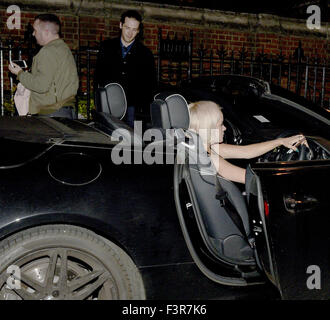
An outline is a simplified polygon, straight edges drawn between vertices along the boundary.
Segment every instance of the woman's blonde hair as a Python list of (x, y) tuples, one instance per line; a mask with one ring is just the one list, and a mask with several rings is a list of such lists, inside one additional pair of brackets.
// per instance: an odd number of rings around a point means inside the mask
[(190, 104), (189, 103), (190, 119), (190, 128), (197, 132), (201, 129), (215, 129), (218, 121), (219, 121), (221, 114), (221, 107), (213, 101), (198, 101)]
[(210, 144), (212, 139), (211, 136), (212, 130), (215, 129), (217, 124), (220, 119), (221, 115), (221, 107), (213, 101), (198, 101), (188, 105), (190, 113), (190, 124), (189, 128), (197, 132), (201, 137), (203, 134), (203, 139), (208, 146)]

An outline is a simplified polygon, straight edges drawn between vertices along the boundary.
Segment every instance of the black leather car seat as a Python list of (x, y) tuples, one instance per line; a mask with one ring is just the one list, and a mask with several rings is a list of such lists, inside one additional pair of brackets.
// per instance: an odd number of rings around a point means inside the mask
[(105, 87), (101, 87), (97, 89), (96, 96), (96, 110), (103, 113), (111, 115), (121, 120), (122, 120), (125, 115), (127, 109), (127, 105), (126, 96), (124, 90), (120, 84), (116, 83), (108, 83)]
[(96, 90), (96, 97), (95, 101), (96, 105), (96, 111), (92, 110), (93, 119), (99, 123), (102, 124), (111, 131), (111, 134), (114, 138), (133, 143), (138, 143), (143, 144), (142, 137), (137, 134), (134, 130), (123, 121), (122, 120), (126, 114), (127, 108), (127, 103), (126, 96), (124, 90), (120, 84), (116, 83), (108, 83), (105, 87), (101, 87)]
[[(251, 237), (251, 233), (247, 208), (244, 198), (239, 189), (234, 183), (223, 178), (218, 175), (214, 166), (204, 149), (201, 139), (197, 133), (189, 129), (189, 109), (186, 101), (180, 94), (172, 94), (168, 95), (157, 95), (151, 106), (151, 115), (154, 127), (158, 126), (164, 129), (174, 129), (174, 135), (176, 139), (177, 159), (177, 163), (181, 163), (183, 166), (185, 180), (197, 219), (199, 220), (200, 230), (206, 240), (206, 245), (216, 256), (232, 264), (250, 265), (254, 264), (253, 251), (246, 236)], [(216, 182), (217, 178), (222, 190), (227, 193), (228, 200), (232, 203), (240, 217), (245, 229), (245, 234), (242, 233), (227, 212), (225, 207), (220, 206), (220, 202), (216, 197), (217, 193)]]

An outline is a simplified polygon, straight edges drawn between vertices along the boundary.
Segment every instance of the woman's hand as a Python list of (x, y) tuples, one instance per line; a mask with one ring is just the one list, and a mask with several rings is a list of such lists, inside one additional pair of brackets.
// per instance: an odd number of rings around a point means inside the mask
[(293, 150), (294, 151), (298, 151), (297, 146), (301, 145), (299, 144), (303, 144), (307, 147), (309, 147), (306, 139), (304, 135), (301, 134), (293, 136), (284, 138), (280, 138), (281, 145)]

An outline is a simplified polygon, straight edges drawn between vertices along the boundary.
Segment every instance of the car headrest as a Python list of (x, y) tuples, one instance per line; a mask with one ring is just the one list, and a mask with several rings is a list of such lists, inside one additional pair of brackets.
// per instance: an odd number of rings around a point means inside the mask
[(103, 88), (98, 88), (96, 92), (96, 107), (97, 111), (106, 113), (111, 115), (121, 120), (125, 115), (127, 108), (127, 103), (126, 96), (124, 90), (120, 84), (116, 83), (109, 83)]
[(179, 94), (168, 93), (162, 93), (155, 96), (155, 100), (151, 104), (151, 116), (153, 127), (156, 127), (166, 129), (178, 129), (176, 128), (188, 129), (190, 122), (190, 117), (189, 110), (187, 102), (183, 96)]

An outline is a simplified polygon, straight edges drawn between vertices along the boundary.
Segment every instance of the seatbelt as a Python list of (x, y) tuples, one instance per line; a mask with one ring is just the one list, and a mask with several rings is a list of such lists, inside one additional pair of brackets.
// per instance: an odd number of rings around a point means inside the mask
[(216, 197), (220, 202), (221, 208), (222, 206), (225, 210), (227, 214), (236, 226), (243, 236), (247, 242), (251, 247), (252, 249), (254, 246), (254, 240), (253, 242), (251, 238), (249, 238), (247, 234), (241, 217), (237, 211), (236, 209), (228, 198), (228, 194), (227, 193), (222, 187), (217, 177), (217, 175), (215, 175), (215, 187), (217, 192)]

